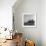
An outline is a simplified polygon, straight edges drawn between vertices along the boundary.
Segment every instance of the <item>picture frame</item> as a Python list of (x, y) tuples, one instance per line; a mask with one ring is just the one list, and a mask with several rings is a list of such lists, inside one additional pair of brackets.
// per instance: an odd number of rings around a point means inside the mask
[(22, 16), (22, 26), (25, 27), (36, 27), (36, 13), (23, 13)]

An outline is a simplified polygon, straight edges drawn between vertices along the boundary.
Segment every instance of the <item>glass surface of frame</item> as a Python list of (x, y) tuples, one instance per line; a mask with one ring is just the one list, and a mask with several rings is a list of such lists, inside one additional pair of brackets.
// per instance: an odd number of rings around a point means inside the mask
[(36, 13), (23, 13), (22, 16), (22, 26), (25, 27), (36, 27)]

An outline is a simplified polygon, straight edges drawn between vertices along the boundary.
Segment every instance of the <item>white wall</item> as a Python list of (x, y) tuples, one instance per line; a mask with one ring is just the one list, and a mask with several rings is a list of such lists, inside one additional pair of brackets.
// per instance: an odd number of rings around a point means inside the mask
[[(18, 32), (22, 32), (23, 34), (24, 39), (25, 38), (28, 37), (26, 38), (31, 39), (35, 41), (36, 46), (42, 46), (46, 46), (45, 42), (46, 43), (45, 39), (46, 41), (45, 37), (46, 38), (45, 34), (46, 36), (46, 30), (45, 32), (46, 28), (45, 29), (46, 25), (46, 20), (45, 22), (46, 18), (46, 13), (44, 12), (46, 12), (45, 8), (46, 10), (45, 6), (46, 7), (45, 3), (46, 5), (46, 1), (44, 0), (23, 0), (23, 2), (21, 2), (21, 3), (18, 7), (14, 7), (16, 6), (15, 4), (13, 8), (15, 19), (14, 17), (15, 21), (15, 28), (16, 28)], [(26, 28), (22, 27), (22, 13), (33, 13), (31, 12), (35, 13), (36, 12), (37, 19), (36, 17), (37, 26), (35, 28), (29, 27), (24, 27)], [(44, 38), (43, 39), (43, 37), (44, 37)], [(43, 45), (41, 45), (41, 44), (42, 44)]]
[[(40, 8), (41, 4), (40, 6), (40, 0), (34, 0), (36, 1), (32, 0), (25, 0), (21, 3), (22, 4), (17, 7), (15, 13), (14, 11), (15, 15), (15, 22), (16, 30), (17, 28), (18, 32), (22, 32), (23, 33), (25, 38), (28, 37), (26, 38), (31, 39), (35, 41), (37, 46), (40, 46), (41, 41), (39, 40), (41, 40), (40, 37), (41, 34), (40, 33), (41, 28), (40, 25), (40, 14), (41, 6)], [(37, 18), (37, 27), (33, 28), (27, 27), (29, 28), (24, 27), (26, 28), (22, 27), (22, 13), (26, 12), (24, 13), (28, 12), (27, 13), (29, 12), (30, 13), (34, 12), (32, 13), (36, 12)]]
[(46, 0), (42, 0), (41, 3), (41, 21), (40, 19), (41, 23), (41, 34), (42, 46), (46, 46)]
[(10, 29), (12, 28), (12, 7), (16, 1), (17, 0), (0, 0), (0, 27), (6, 27)]

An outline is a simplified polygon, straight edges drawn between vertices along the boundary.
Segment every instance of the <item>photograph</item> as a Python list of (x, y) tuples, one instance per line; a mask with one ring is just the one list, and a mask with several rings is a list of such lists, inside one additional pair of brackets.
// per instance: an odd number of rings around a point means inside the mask
[(24, 27), (36, 27), (36, 14), (34, 14), (26, 13), (28, 14), (24, 13), (23, 16), (22, 20), (23, 22), (22, 23)]

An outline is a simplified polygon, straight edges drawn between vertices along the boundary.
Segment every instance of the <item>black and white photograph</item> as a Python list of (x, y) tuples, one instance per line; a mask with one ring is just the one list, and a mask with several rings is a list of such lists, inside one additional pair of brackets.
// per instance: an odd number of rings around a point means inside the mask
[(22, 23), (24, 27), (36, 27), (36, 14), (24, 14), (23, 17), (22, 21), (23, 19), (23, 23)]

